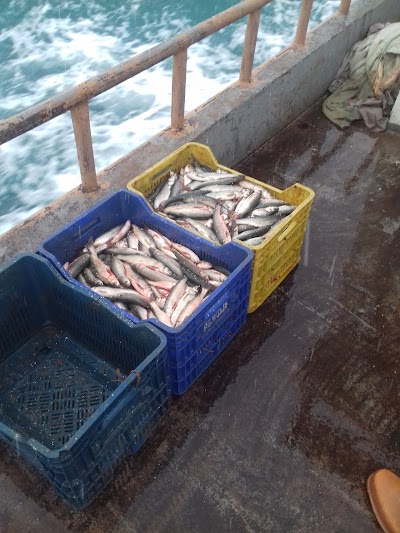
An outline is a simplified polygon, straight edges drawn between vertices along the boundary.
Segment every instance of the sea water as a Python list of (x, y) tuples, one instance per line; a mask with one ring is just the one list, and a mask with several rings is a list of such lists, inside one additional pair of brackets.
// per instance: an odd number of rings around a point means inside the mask
[[(0, 5), (0, 120), (17, 113), (148, 49), (237, 3), (233, 0), (88, 0), (10, 0)], [(0, 234), (4, 232), (56, 198), (79, 184), (80, 178), (70, 116), (68, 112), (0, 147)], [(171, 58), (92, 100), (89, 105), (96, 167), (99, 171), (170, 124), (171, 80)], [(246, 23), (245, 18), (194, 45), (188, 50), (187, 82), (185, 112), (192, 110), (236, 80), (239, 73)], [(294, 37), (301, 0), (275, 0), (262, 10), (255, 60), (256, 66), (286, 47)], [(339, 0), (314, 0), (310, 28), (333, 13), (339, 6)]]

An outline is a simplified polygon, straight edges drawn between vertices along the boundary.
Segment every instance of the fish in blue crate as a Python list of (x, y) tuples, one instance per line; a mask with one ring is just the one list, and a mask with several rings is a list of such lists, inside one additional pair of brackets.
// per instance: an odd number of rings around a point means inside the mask
[(142, 320), (154, 318), (170, 327), (179, 327), (227, 277), (230, 273), (206, 261), (200, 259), (198, 255), (189, 248), (173, 241), (155, 230), (140, 227), (129, 220), (107, 231), (94, 240), (90, 238), (86, 246), (75, 260), (63, 266), (70, 275), (99, 295), (108, 299), (120, 308)]

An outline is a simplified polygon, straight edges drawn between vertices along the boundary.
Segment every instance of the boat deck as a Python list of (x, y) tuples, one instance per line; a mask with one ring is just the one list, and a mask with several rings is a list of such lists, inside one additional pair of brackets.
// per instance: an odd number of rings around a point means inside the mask
[(367, 476), (381, 466), (400, 472), (400, 379), (400, 238), (400, 137), (393, 133), (370, 134), (361, 124), (342, 132), (323, 118), (318, 103), (236, 168), (254, 177), (283, 189), (296, 181), (311, 187), (316, 193), (300, 263), (258, 311), (249, 316), (247, 324), (207, 371), (183, 397), (175, 398), (166, 416), (138, 455), (127, 458), (115, 472), (113, 480), (93, 504), (81, 512), (73, 512), (53, 495), (51, 487), (0, 444), (0, 531), (5, 532), (179, 532), (339, 532), (366, 533), (380, 530), (371, 511), (366, 490)]

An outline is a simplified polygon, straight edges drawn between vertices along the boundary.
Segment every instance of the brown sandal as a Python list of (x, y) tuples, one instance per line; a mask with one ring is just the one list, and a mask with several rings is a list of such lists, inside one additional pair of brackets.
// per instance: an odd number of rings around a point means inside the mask
[(370, 475), (367, 482), (367, 489), (373, 510), (378, 522), (385, 533), (400, 533), (400, 478), (389, 470), (385, 469), (381, 469)]

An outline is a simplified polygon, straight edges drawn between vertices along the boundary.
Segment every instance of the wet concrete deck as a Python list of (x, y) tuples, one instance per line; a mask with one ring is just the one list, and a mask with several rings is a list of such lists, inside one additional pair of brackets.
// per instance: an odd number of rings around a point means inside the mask
[(400, 137), (393, 133), (371, 134), (360, 126), (341, 132), (325, 120), (316, 105), (240, 165), (241, 171), (282, 188), (298, 181), (314, 189), (316, 194), (300, 264), (257, 312), (249, 316), (246, 326), (205, 373), (184, 396), (174, 399), (170, 410), (140, 453), (127, 459), (116, 471), (112, 482), (89, 508), (81, 512), (72, 511), (54, 496), (50, 486), (0, 445), (0, 531), (5, 532), (199, 532), (365, 532), (380, 531), (369, 506), (365, 482), (370, 473), (381, 466), (400, 472), (400, 386), (399, 382), (400, 334)]

